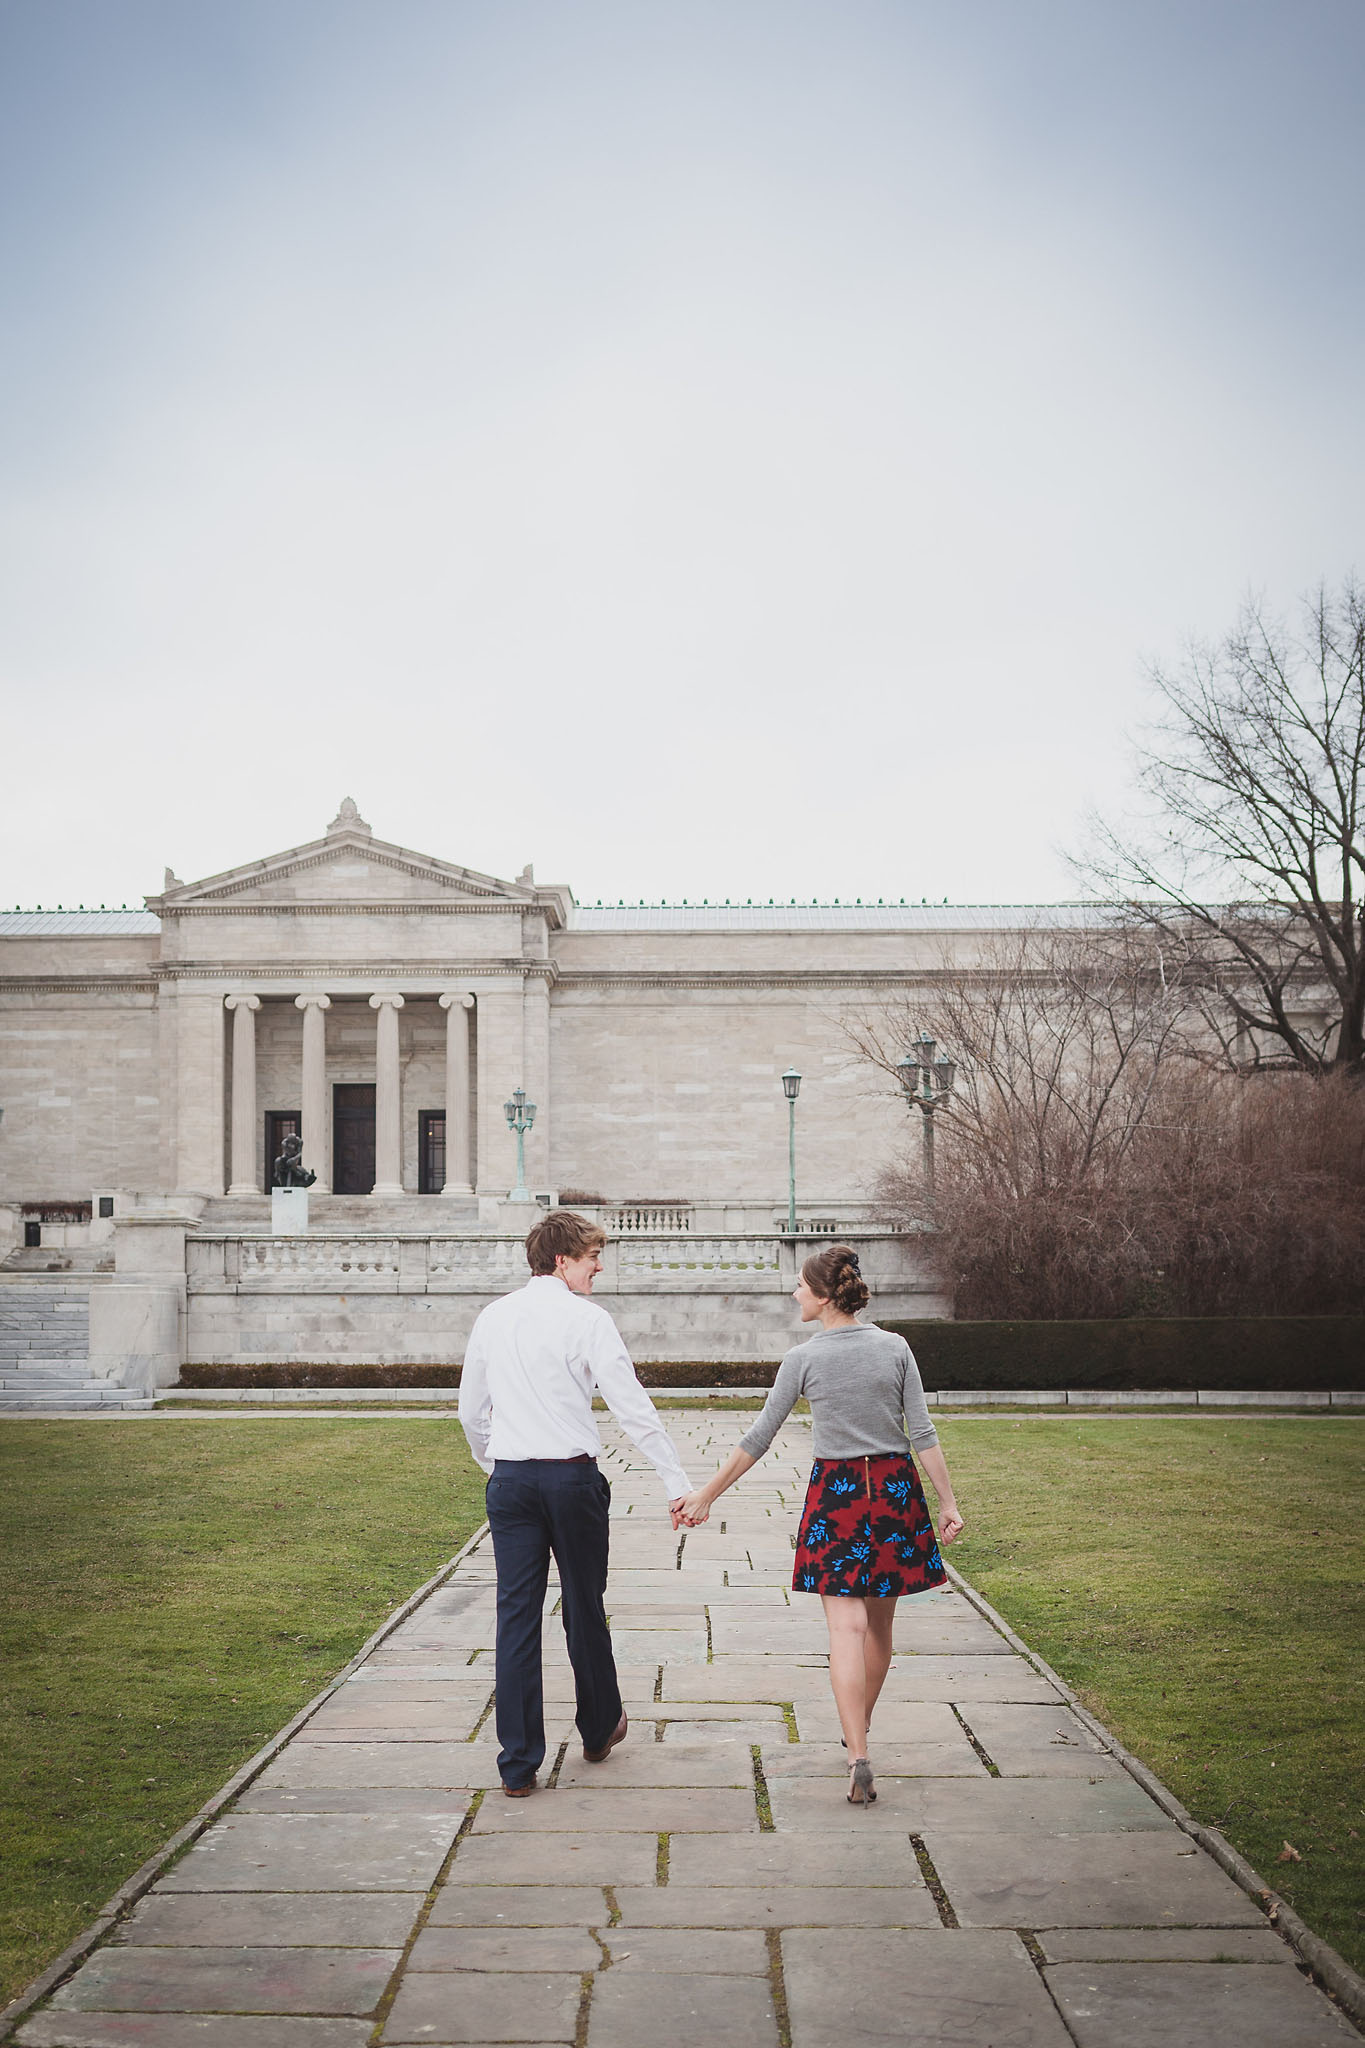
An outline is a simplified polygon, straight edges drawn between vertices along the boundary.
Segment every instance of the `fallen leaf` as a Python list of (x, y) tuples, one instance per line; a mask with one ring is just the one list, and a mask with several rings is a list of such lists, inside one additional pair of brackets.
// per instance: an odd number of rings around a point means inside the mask
[(1276, 1859), (1276, 1863), (1298, 1863), (1302, 1861), (1301, 1853), (1286, 1840), (1283, 1845), (1282, 1851)]

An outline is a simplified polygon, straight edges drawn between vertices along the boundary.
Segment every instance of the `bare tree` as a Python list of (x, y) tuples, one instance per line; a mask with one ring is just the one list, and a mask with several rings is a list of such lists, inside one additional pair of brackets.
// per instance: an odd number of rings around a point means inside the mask
[[(860, 1058), (892, 1078), (902, 1050), (926, 1027), (959, 1060), (960, 1085), (935, 1113), (943, 1120), (928, 1254), (962, 1318), (1074, 1318), (1152, 1314), (1357, 1313), (1365, 1299), (1365, 1095), (1342, 1074), (1285, 1073), (1252, 1085), (1189, 1057), (1187, 992), (1163, 975), (1159, 951), (1141, 929), (1035, 929), (993, 942), (974, 968), (945, 968), (927, 982), (922, 996), (845, 1018), (845, 1028)], [(924, 1222), (929, 1213), (914, 1133), (902, 1163), (882, 1175), (877, 1190), (887, 1214), (900, 1223)]]
[(1303, 603), (1301, 630), (1295, 635), (1249, 603), (1232, 632), (1217, 647), (1194, 646), (1179, 669), (1153, 671), (1162, 714), (1140, 749), (1137, 774), (1150, 808), (1145, 824), (1132, 834), (1098, 823), (1095, 853), (1076, 866), (1102, 895), (1126, 899), (1129, 921), (1159, 945), (1168, 976), (1191, 993), (1225, 1063), (1241, 1071), (1278, 1067), (1365, 1075), (1365, 950), (1361, 903), (1365, 882), (1365, 590), (1349, 579), (1338, 596), (1321, 588)]
[(857, 1055), (895, 1080), (898, 1061), (922, 1030), (928, 1030), (959, 1063), (959, 1083), (936, 1111), (957, 1184), (976, 1175), (1023, 1195), (1107, 1174), (1121, 1161), (1147, 1116), (1160, 1067), (1180, 1053), (1190, 1004), (1181, 986), (1166, 976), (1160, 951), (1144, 933), (1097, 915), (1080, 928), (1042, 924), (992, 938), (971, 966), (945, 964), (920, 993), (907, 994), (880, 1008), (845, 1015), (843, 1027)]

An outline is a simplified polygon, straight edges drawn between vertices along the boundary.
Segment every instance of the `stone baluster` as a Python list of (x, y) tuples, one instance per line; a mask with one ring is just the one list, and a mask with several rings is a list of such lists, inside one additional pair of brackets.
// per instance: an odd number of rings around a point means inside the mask
[(468, 1196), (473, 1192), (470, 1174), (470, 1098), (469, 1021), (475, 998), (465, 991), (448, 990), (438, 1000), (447, 1013), (446, 1110), (446, 1176), (442, 1193), (453, 1196)]
[(230, 1181), (227, 1192), (231, 1196), (253, 1195), (261, 1192), (256, 1176), (256, 1073), (255, 1012), (260, 1008), (260, 998), (254, 994), (230, 994), (225, 999), (226, 1007), (233, 1015), (232, 1046), (232, 1100)]
[(316, 1173), (315, 1192), (324, 1193), (330, 1190), (330, 1150), (328, 1139), (325, 1014), (331, 999), (324, 993), (304, 992), (294, 999), (303, 1015), (301, 1113), (303, 1146), (302, 1164)]
[(385, 990), (371, 995), (370, 1006), (377, 1011), (376, 1050), (376, 1101), (375, 1180), (371, 1193), (377, 1197), (402, 1195), (402, 1174), (401, 1075), (400, 1071), (398, 1011), (405, 1004), (402, 994)]

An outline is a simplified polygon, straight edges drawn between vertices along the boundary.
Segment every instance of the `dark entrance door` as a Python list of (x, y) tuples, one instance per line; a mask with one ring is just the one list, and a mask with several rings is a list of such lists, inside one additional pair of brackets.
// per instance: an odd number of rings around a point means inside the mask
[(338, 1194), (368, 1194), (373, 1187), (375, 1176), (375, 1084), (334, 1084), (333, 1112), (334, 1154), (333, 1191)]

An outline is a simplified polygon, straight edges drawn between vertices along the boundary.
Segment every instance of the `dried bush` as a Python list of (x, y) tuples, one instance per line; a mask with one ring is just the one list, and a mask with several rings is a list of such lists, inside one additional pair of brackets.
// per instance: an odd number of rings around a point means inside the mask
[[(933, 1257), (963, 1319), (1062, 1319), (1146, 1315), (1186, 1316), (1355, 1314), (1365, 1312), (1365, 1091), (1340, 1075), (1269, 1075), (1247, 1080), (1184, 1063), (1164, 1063), (1144, 1098), (1144, 1113), (1122, 1148), (1088, 1158), (1073, 1147), (1035, 1143), (1028, 1171), (1017, 1170), (1022, 1148), (1006, 1107), (988, 1104), (971, 1145), (955, 1146), (947, 1125), (939, 1152)], [(881, 1198), (899, 1219), (923, 1214), (925, 1198), (916, 1160), (884, 1177)]]

